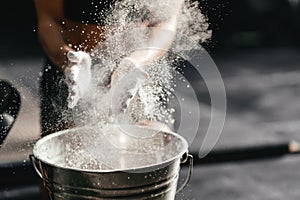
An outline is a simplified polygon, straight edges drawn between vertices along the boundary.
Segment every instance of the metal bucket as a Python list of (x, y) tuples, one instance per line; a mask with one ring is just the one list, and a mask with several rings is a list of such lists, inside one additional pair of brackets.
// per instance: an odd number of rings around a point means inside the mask
[[(99, 129), (88, 127), (84, 127), (58, 132), (40, 139), (34, 146), (33, 153), (30, 158), (37, 173), (43, 181), (44, 185), (48, 192), (50, 199), (70, 199), (74, 200), (95, 199), (161, 199), (166, 199), (170, 200), (175, 198), (175, 194), (183, 189), (189, 181), (192, 171), (192, 156), (187, 153), (188, 147), (186, 140), (177, 134), (170, 132), (163, 132), (143, 127), (134, 127), (135, 131), (155, 131), (155, 134), (148, 137), (138, 138), (122, 134), (121, 141), (112, 143), (111, 139), (121, 138), (119, 134), (99, 134)], [(189, 172), (187, 177), (182, 186), (177, 188), (178, 178), (181, 164), (189, 163)]]

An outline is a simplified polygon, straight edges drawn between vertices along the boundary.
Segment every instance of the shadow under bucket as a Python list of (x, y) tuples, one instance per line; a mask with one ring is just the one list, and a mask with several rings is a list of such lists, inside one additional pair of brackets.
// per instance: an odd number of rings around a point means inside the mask
[[(188, 154), (188, 145), (185, 139), (177, 134), (172, 132), (164, 132), (140, 126), (132, 126), (125, 131), (121, 128), (116, 126), (110, 126), (109, 129), (101, 129), (93, 127), (87, 127), (72, 129), (55, 133), (47, 136), (39, 140), (34, 146), (33, 153), (30, 158), (37, 173), (43, 181), (51, 199), (70, 199), (74, 200), (95, 199), (153, 199), (170, 200), (175, 199), (176, 193), (181, 191), (186, 185), (190, 178), (192, 170), (192, 156)], [(190, 168), (188, 176), (181, 187), (177, 188), (178, 178), (181, 164), (188, 163)], [(129, 130), (136, 133), (142, 132), (147, 133), (148, 137), (135, 137), (137, 135), (127, 134)]]

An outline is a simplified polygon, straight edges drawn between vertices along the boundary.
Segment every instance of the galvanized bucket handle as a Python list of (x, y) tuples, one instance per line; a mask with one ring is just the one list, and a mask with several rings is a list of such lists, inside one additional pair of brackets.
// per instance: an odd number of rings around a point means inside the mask
[(189, 182), (190, 181), (193, 170), (193, 156), (190, 154), (186, 153), (182, 156), (181, 160), (181, 164), (183, 164), (188, 163), (189, 167), (187, 176), (185, 180), (179, 188), (177, 189), (176, 194), (177, 194), (183, 191), (183, 190), (187, 185)]
[(33, 165), (34, 169), (38, 175), (43, 181), (44, 179), (44, 178), (39, 168), (36, 164), (36, 160), (33, 154), (30, 154), (29, 157)]

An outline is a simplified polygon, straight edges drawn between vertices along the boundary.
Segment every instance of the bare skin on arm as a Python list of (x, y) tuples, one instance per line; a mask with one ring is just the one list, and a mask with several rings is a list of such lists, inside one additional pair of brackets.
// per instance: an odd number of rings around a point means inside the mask
[(73, 49), (68, 46), (65, 41), (63, 36), (64, 28), (62, 24), (64, 20), (63, 15), (63, 0), (35, 0), (35, 4), (37, 13), (38, 21), (38, 35), (44, 50), (53, 63), (60, 67), (61, 67), (67, 63), (66, 54), (67, 52), (73, 50)]
[[(176, 34), (177, 18), (181, 10), (184, 1), (182, 0), (175, 0), (174, 3), (173, 8), (170, 15), (168, 20), (158, 23), (153, 26), (150, 26), (147, 22), (143, 25), (146, 27), (152, 28), (152, 35), (149, 41), (148, 45), (149, 49), (145, 49), (144, 51), (139, 51), (133, 52), (130, 56), (134, 61), (135, 59), (137, 63), (142, 66), (148, 65), (156, 61), (162, 57), (169, 49), (171, 46)], [(150, 48), (154, 47), (154, 49)]]
[[(94, 47), (97, 43), (103, 41), (101, 34), (103, 31), (103, 27), (98, 26), (94, 24), (84, 24), (70, 20), (65, 18), (63, 12), (63, 0), (34, 0), (36, 8), (38, 20), (38, 35), (40, 39), (42, 45), (47, 55), (55, 65), (61, 67), (62, 72), (64, 70), (63, 68), (67, 63), (67, 58), (66, 56), (69, 51), (75, 51), (80, 50), (90, 52)], [(93, 35), (92, 39), (87, 39), (87, 35)]]

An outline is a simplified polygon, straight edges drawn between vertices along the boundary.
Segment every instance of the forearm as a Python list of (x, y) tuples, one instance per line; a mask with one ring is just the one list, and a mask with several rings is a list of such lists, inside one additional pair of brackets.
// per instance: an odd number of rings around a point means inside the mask
[(140, 49), (138, 49), (131, 53), (129, 57), (133, 60), (136, 61), (137, 64), (141, 66), (146, 66), (155, 62), (165, 55), (165, 54), (170, 48), (175, 38), (176, 34), (177, 22), (177, 18), (182, 7), (183, 1), (184, 0), (175, 0), (174, 3), (173, 11), (169, 17), (168, 20), (163, 22), (159, 23), (152, 27), (148, 27), (151, 31), (152, 33), (148, 43), (147, 46)]
[(136, 62), (140, 66), (146, 66), (154, 63), (164, 56), (165, 54), (170, 48), (175, 37), (176, 33), (176, 32), (171, 30), (165, 29), (166, 25), (162, 25), (162, 26), (152, 28), (152, 35), (148, 42), (147, 46), (144, 47), (140, 49), (138, 49), (131, 53), (129, 57)]
[(47, 55), (54, 64), (59, 67), (63, 70), (63, 66), (67, 63), (67, 60), (66, 53), (74, 49), (68, 46), (64, 40), (62, 33), (63, 29), (61, 26), (54, 22), (44, 22), (39, 24), (38, 29), (38, 34), (43, 47)]

